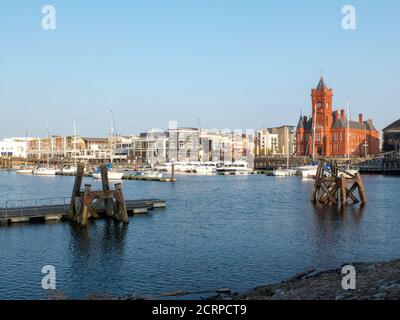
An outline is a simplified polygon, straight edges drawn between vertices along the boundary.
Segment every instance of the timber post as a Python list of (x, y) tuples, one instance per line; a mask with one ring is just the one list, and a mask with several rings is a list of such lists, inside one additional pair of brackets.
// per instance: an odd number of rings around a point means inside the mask
[(77, 170), (76, 176), (72, 193), (70, 206), (68, 214), (68, 218), (73, 221), (76, 214), (77, 214), (76, 199), (76, 198), (80, 196), (80, 190), (83, 178), (84, 172), (84, 166), (81, 164), (79, 164)]
[[(107, 166), (103, 164), (100, 168), (101, 172), (102, 184), (103, 192), (105, 192), (105, 193), (110, 191), (110, 188), (108, 176), (108, 170)], [(112, 200), (107, 198), (104, 199), (105, 208), (107, 216), (112, 217), (113, 215), (113, 209)]]
[(82, 207), (81, 222), (82, 226), (87, 226), (89, 217), (90, 209), (90, 205), (91, 203), (90, 199), (91, 185), (87, 185), (89, 184), (85, 185), (83, 196), (83, 203)]
[[(338, 166), (336, 162), (332, 162), (329, 169), (326, 166), (326, 162), (323, 158), (319, 163), (311, 198), (312, 202), (316, 205), (322, 204), (329, 205), (338, 205), (340, 200), (340, 204), (342, 208), (346, 206), (349, 199), (354, 203), (362, 202), (363, 207), (367, 203), (366, 194), (361, 175), (357, 174), (355, 175)], [(358, 189), (359, 197), (358, 199), (354, 193)], [(348, 188), (349, 183), (351, 187)]]
[(128, 224), (129, 222), (128, 214), (125, 201), (121, 183), (117, 183), (119, 184), (115, 184), (115, 197), (117, 201), (117, 207), (118, 213), (117, 213), (119, 220), (122, 220), (124, 224)]
[(363, 205), (366, 205), (367, 201), (366, 193), (365, 190), (362, 179), (360, 174), (357, 174), (356, 176), (359, 192), (359, 196), (360, 194), (361, 201)]
[(346, 206), (347, 200), (347, 184), (346, 179), (344, 175), (342, 175), (340, 179), (340, 183), (341, 197), (341, 204), (343, 207)]

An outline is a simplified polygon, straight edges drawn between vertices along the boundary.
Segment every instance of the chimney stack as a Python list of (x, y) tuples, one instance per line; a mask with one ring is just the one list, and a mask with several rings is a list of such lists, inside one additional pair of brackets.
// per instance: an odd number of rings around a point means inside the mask
[(363, 122), (363, 115), (361, 112), (359, 115), (359, 123), (362, 124)]
[(342, 120), (346, 120), (346, 113), (344, 109), (343, 109), (341, 110), (340, 111), (340, 116)]
[(339, 110), (338, 112), (337, 110), (333, 112), (333, 120), (334, 122), (338, 120), (339, 118)]

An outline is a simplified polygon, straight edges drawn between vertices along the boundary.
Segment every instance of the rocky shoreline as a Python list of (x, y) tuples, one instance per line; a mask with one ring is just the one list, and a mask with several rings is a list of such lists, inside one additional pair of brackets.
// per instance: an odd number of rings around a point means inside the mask
[(319, 272), (312, 270), (299, 274), (278, 284), (267, 285), (256, 288), (250, 291), (231, 298), (235, 299), (256, 300), (395, 300), (400, 299), (400, 259), (388, 262), (368, 263), (357, 263), (345, 264), (354, 266), (356, 271), (356, 290), (344, 290), (342, 287), (342, 280), (345, 275), (342, 274), (342, 268), (327, 271)]

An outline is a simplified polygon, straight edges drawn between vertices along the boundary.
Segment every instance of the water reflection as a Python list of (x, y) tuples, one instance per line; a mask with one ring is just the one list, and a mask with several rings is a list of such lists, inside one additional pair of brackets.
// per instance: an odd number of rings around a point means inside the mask
[(344, 220), (352, 216), (356, 220), (362, 219), (366, 206), (362, 204), (358, 204), (343, 206), (334, 206), (336, 205), (329, 206), (325, 206), (317, 204), (313, 204), (313, 209), (317, 219), (328, 220)]
[(88, 297), (92, 295), (107, 296), (110, 291), (121, 278), (124, 271), (124, 263), (126, 240), (129, 226), (109, 219), (103, 220), (92, 221), (88, 227), (83, 227), (77, 224), (71, 224), (69, 230), (71, 234), (70, 249), (70, 268), (71, 272), (68, 280), (72, 283), (67, 290), (69, 297), (75, 297), (76, 292), (80, 292), (80, 298), (84, 297)]
[[(314, 225), (316, 254), (315, 259), (317, 261), (324, 261), (323, 265), (335, 266), (339, 263), (338, 256), (344, 255), (352, 251), (351, 245), (357, 239), (353, 239), (358, 233), (362, 220), (364, 214), (365, 206), (357, 204), (358, 205), (348, 205), (344, 207), (338, 206), (325, 206), (317, 205), (313, 206), (315, 219), (315, 227)], [(338, 250), (343, 251), (338, 255)]]
[(70, 226), (71, 242), (70, 248), (72, 252), (79, 252), (80, 255), (86, 255), (90, 253), (90, 239), (89, 235), (88, 228), (83, 227), (75, 223), (70, 223), (69, 228)]
[(124, 253), (124, 249), (126, 241), (127, 234), (129, 226), (126, 224), (121, 223), (113, 220), (107, 219), (104, 224), (103, 228), (102, 249), (104, 252), (108, 252), (109, 249), (117, 250), (117, 253), (122, 255)]

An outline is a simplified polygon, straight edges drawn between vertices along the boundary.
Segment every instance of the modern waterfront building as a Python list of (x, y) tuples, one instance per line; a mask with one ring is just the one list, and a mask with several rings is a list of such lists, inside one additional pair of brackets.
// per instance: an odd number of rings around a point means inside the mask
[(168, 129), (168, 160), (172, 162), (187, 161), (199, 161), (200, 157), (200, 130), (197, 128), (172, 128), (174, 127)]
[(295, 126), (286, 125), (278, 127), (263, 129), (257, 131), (256, 146), (256, 156), (266, 156), (272, 154), (282, 154), (280, 155), (294, 154), (296, 145), (295, 140)]
[(272, 129), (265, 129), (265, 128), (258, 131), (257, 130), (256, 145), (256, 151), (255, 149), (256, 156), (266, 156), (270, 154), (276, 154), (278, 151), (279, 140), (279, 136), (280, 135), (271, 133)]
[(300, 117), (297, 128), (296, 137), (296, 154), (302, 156), (352, 157), (365, 157), (371, 155), (375, 155), (379, 153), (379, 133), (374, 126), (372, 119), (365, 121), (362, 114), (359, 114), (358, 121), (352, 121), (346, 113), (345, 109), (333, 112), (332, 107), (333, 90), (327, 87), (327, 86), (322, 76), (317, 87), (311, 91), (312, 103), (312, 115), (309, 117)]
[(121, 137), (107, 138), (87, 137), (67, 136), (52, 136), (45, 138), (34, 138), (29, 141), (28, 152), (30, 158), (43, 161), (49, 159), (83, 161), (87, 163), (101, 161), (119, 161), (126, 160), (127, 156), (116, 153), (116, 146), (121, 143), (122, 139)]
[(1, 157), (22, 158), (27, 158), (28, 152), (28, 148), (29, 142), (33, 139), (31, 138), (6, 138), (2, 140), (0, 140), (0, 155)]
[(155, 165), (164, 163), (168, 161), (168, 148), (169, 142), (168, 133), (158, 130), (152, 129), (145, 133), (141, 133), (140, 135), (131, 137), (131, 143), (130, 148), (129, 157), (132, 161), (138, 164), (144, 164)]
[[(139, 166), (146, 165), (153, 166), (171, 162), (224, 161), (226, 162), (247, 161), (249, 165), (253, 165), (255, 153), (256, 133), (252, 130), (245, 131), (241, 130), (213, 130), (183, 127), (171, 127), (167, 130), (152, 129), (145, 133), (129, 136), (114, 135), (109, 137), (97, 137), (61, 136), (55, 135), (43, 138), (30, 138), (26, 140), (4, 139), (0, 144), (2, 155), (12, 157), (28, 157), (32, 160), (42, 161), (68, 162), (77, 161), (93, 164), (106, 161), (130, 163)], [(275, 133), (270, 135), (274, 137), (273, 145), (278, 146), (278, 137)]]
[(400, 120), (397, 120), (397, 121), (388, 126), (384, 129), (383, 130), (383, 151), (384, 153), (396, 151), (396, 152), (400, 152)]
[(250, 164), (253, 163), (255, 144), (255, 134), (252, 130), (244, 133), (240, 130), (231, 131), (227, 130), (201, 130), (200, 137), (200, 161), (215, 161), (213, 162), (224, 161), (232, 162), (239, 161), (246, 161)]

